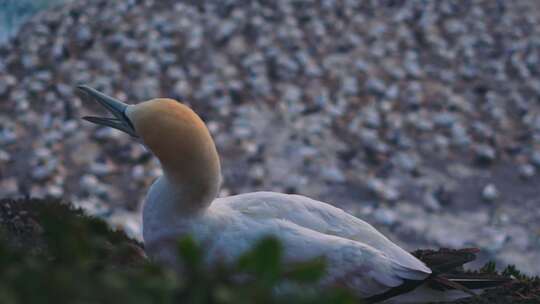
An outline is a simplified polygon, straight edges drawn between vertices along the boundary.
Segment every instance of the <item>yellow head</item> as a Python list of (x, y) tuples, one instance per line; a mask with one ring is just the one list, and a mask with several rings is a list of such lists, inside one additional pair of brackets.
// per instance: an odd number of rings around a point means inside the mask
[(138, 137), (160, 161), (166, 177), (174, 184), (189, 190), (182, 194), (193, 200), (206, 200), (210, 197), (215, 198), (219, 189), (220, 179), (220, 163), (214, 142), (205, 124), (197, 114), (188, 107), (174, 100), (164, 98), (154, 99), (134, 105), (127, 105), (86, 86), (82, 86), (78, 88), (85, 92), (109, 110), (116, 117), (112, 118), (85, 117), (85, 119), (97, 124), (109, 126), (123, 131), (134, 137)]

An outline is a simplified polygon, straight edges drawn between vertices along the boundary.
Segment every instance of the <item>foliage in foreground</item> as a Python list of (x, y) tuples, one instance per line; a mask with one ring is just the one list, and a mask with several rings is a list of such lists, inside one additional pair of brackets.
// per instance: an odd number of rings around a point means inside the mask
[[(321, 290), (312, 288), (324, 272), (324, 263), (317, 260), (285, 269), (281, 263), (281, 249), (279, 243), (271, 238), (262, 240), (248, 253), (239, 259), (235, 265), (229, 266), (221, 265), (209, 270), (202, 262), (203, 250), (188, 238), (180, 240), (178, 250), (185, 270), (182, 276), (150, 262), (143, 256), (142, 245), (128, 238), (121, 232), (113, 231), (101, 220), (86, 216), (80, 211), (58, 201), (26, 200), (0, 200), (0, 298), (3, 303), (147, 303), (359, 303), (344, 290)], [(282, 291), (276, 293), (276, 287)]]
[[(18, 201), (6, 199), (0, 201), (0, 303), (12, 304), (17, 303), (132, 303), (136, 304), (151, 303), (240, 303), (360, 303), (346, 291), (338, 289), (319, 289), (313, 287), (324, 271), (324, 261), (317, 260), (284, 268), (281, 262), (281, 246), (275, 239), (264, 239), (232, 266), (221, 265), (210, 269), (203, 264), (204, 250), (188, 238), (179, 241), (178, 248), (184, 269), (183, 276), (148, 261), (144, 255), (143, 245), (129, 238), (122, 231), (113, 231), (102, 220), (84, 215), (82, 211), (55, 200), (24, 199)], [(484, 303), (540, 303), (540, 277), (531, 278), (521, 274), (515, 267), (509, 266), (501, 273), (496, 272), (494, 263), (490, 263), (475, 273), (511, 275), (516, 281), (488, 291), (478, 296), (447, 303), (473, 304)]]

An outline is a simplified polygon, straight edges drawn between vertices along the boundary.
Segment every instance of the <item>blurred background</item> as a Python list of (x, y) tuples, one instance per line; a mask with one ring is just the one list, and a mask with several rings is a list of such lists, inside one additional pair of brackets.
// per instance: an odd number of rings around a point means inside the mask
[(540, 2), (535, 0), (496, 1), (336, 0), (305, 1), (295, 0), (265, 1), (80, 0), (62, 1), (0, 0), (0, 197), (61, 197), (122, 228), (135, 237), (140, 237), (140, 208), (147, 188), (161, 172), (157, 163), (141, 146), (116, 130), (97, 127), (81, 120), (81, 116), (103, 111), (96, 104), (82, 100), (73, 89), (83, 83), (132, 104), (156, 97), (171, 97), (191, 105), (206, 121), (221, 154), (224, 179), (221, 195), (267, 190), (301, 194), (332, 203), (368, 221), (407, 249), (434, 247), (481, 247), (484, 259), (513, 264), (532, 274), (540, 274), (540, 177), (537, 173), (540, 163)]

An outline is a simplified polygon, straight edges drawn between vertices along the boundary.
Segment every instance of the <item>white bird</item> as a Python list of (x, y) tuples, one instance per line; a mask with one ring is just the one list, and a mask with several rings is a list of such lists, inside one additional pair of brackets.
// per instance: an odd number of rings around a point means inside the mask
[(333, 206), (304, 196), (269, 192), (257, 192), (217, 198), (221, 177), (219, 156), (212, 138), (204, 122), (188, 107), (172, 99), (154, 99), (134, 105), (128, 105), (86, 86), (78, 87), (108, 109), (115, 118), (85, 117), (89, 121), (121, 130), (139, 139), (159, 160), (164, 172), (152, 185), (146, 197), (143, 209), (143, 235), (145, 250), (150, 257), (171, 265), (175, 264), (176, 240), (188, 234), (206, 247), (208, 262), (232, 261), (254, 245), (260, 238), (270, 235), (277, 237), (283, 244), (285, 263), (299, 262), (323, 256), (328, 264), (322, 284), (347, 286), (363, 298), (376, 297), (413, 282), (414, 288), (431, 275), (432, 271), (422, 262), (384, 236), (368, 223)]

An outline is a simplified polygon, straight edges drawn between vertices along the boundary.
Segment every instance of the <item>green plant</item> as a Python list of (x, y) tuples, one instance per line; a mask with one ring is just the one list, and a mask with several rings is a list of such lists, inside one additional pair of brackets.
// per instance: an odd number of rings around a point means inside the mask
[[(15, 202), (3, 200), (0, 204), (10, 204), (10, 217), (0, 213), (4, 219), (1, 226), (3, 231), (0, 244), (0, 298), (5, 304), (27, 303), (224, 303), (359, 303), (347, 290), (335, 289), (316, 289), (314, 285), (324, 273), (324, 261), (320, 260), (284, 267), (282, 263), (282, 249), (279, 242), (272, 238), (263, 239), (251, 250), (231, 265), (219, 265), (209, 266), (204, 263), (203, 249), (188, 237), (179, 240), (178, 251), (183, 270), (181, 274), (155, 264), (145, 258), (140, 244), (128, 238), (121, 232), (112, 230), (101, 220), (87, 216), (81, 211), (61, 202), (32, 200)], [(27, 222), (38, 222), (39, 228), (25, 229)], [(23, 208), (26, 216), (23, 220), (18, 215)], [(38, 246), (40, 250), (27, 250)], [(19, 224), (15, 223), (13, 219), (18, 217)]]

